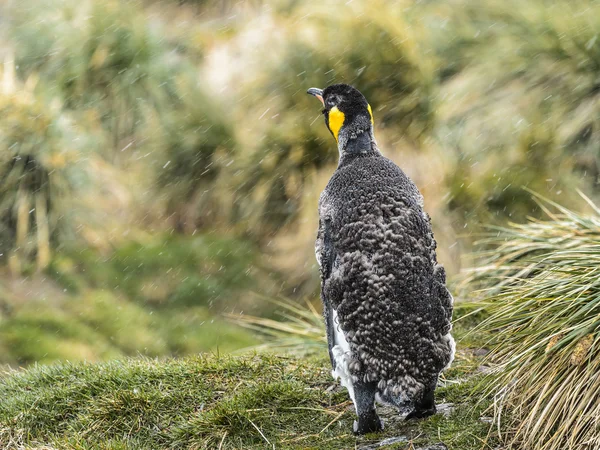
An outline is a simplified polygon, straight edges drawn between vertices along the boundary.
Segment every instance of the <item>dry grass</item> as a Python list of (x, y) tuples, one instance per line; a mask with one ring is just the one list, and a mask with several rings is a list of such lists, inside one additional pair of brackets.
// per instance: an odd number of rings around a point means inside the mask
[(497, 364), (487, 389), (495, 394), (494, 413), (498, 430), (509, 448), (525, 448), (533, 450), (594, 449), (600, 444), (600, 285), (598, 281), (600, 272), (600, 209), (589, 202), (594, 212), (585, 216), (537, 196), (540, 206), (548, 213), (549, 220), (533, 220), (521, 225), (513, 224), (506, 228), (498, 228), (495, 234), (484, 241), (491, 248), (483, 254), (483, 266), (477, 270), (477, 277), (494, 283), (484, 303), (491, 316), (479, 325), (493, 337), (490, 359)]
[(232, 314), (226, 315), (231, 321), (243, 327), (250, 329), (267, 338), (265, 343), (254, 348), (258, 350), (267, 350), (275, 352), (283, 351), (297, 355), (302, 355), (323, 353), (327, 345), (324, 323), (322, 314), (307, 300), (304, 306), (292, 300), (287, 299), (277, 300), (266, 298), (277, 310), (280, 319), (267, 318), (249, 315), (240, 315)]

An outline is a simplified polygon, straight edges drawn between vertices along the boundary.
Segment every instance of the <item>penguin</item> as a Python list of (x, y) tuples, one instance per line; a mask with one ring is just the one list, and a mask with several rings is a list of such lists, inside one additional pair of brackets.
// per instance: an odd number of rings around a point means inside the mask
[(437, 263), (436, 246), (428, 214), (424, 211), (423, 198), (413, 181), (394, 163), (382, 155), (374, 136), (374, 120), (371, 107), (361, 92), (348, 84), (334, 84), (324, 89), (310, 88), (307, 92), (322, 101), (325, 124), (337, 142), (339, 157), (338, 165), (319, 199), (319, 222), (315, 250), (321, 277), (321, 296), (333, 377), (347, 389), (357, 415), (353, 428), (355, 435), (381, 431), (384, 426), (376, 411), (375, 402), (393, 405), (408, 419), (428, 417), (436, 412), (434, 393), (440, 372), (449, 367), (454, 357), (455, 343), (451, 333), (453, 298), (446, 286), (445, 269)]

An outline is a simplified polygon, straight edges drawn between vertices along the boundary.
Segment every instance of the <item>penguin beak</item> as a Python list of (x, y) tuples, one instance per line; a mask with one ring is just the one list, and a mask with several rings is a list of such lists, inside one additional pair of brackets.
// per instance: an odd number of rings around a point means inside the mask
[(307, 93), (314, 96), (320, 100), (324, 107), (323, 90), (321, 89), (315, 88), (311, 88), (307, 90)]

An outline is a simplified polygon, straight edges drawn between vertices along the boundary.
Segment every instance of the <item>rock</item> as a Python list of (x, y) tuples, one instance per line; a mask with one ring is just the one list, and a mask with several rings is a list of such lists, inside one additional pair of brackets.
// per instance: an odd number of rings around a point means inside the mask
[[(390, 445), (400, 443), (408, 442), (407, 437), (403, 436), (398, 436), (385, 439), (379, 442), (358, 448), (358, 450), (374, 450)], [(414, 448), (414, 450), (448, 450), (448, 447), (444, 443), (440, 442), (440, 443), (430, 445), (423, 447)], [(414, 447), (409, 447), (412, 449)]]
[(483, 348), (475, 348), (477, 349), (473, 349), (472, 354), (475, 356), (485, 356), (489, 353), (489, 349)]
[(448, 450), (448, 448), (444, 443), (440, 442), (440, 443), (435, 444), (424, 447), (415, 448), (415, 450)]
[(441, 414), (445, 416), (449, 416), (454, 410), (455, 408), (453, 403), (442, 403), (436, 405), (438, 415), (439, 414)]
[(485, 365), (482, 365), (477, 368), (477, 370), (480, 372), (486, 374), (491, 373), (493, 370), (493, 368), (489, 366)]
[(398, 437), (393, 437), (385, 439), (376, 443), (361, 447), (358, 448), (358, 450), (372, 450), (398, 443), (408, 442), (408, 438), (405, 436), (396, 436)]

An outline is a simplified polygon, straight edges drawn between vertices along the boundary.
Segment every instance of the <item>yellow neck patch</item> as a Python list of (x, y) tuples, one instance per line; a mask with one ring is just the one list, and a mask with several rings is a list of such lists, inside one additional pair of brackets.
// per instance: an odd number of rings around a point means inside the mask
[(345, 114), (336, 107), (338, 106), (334, 106), (329, 112), (328, 119), (328, 123), (329, 127), (335, 138), (338, 142), (338, 135), (340, 130), (344, 123), (345, 118)]
[(370, 114), (371, 120), (372, 125), (374, 125), (374, 120), (372, 110), (370, 104), (367, 105), (367, 106), (369, 114)]

